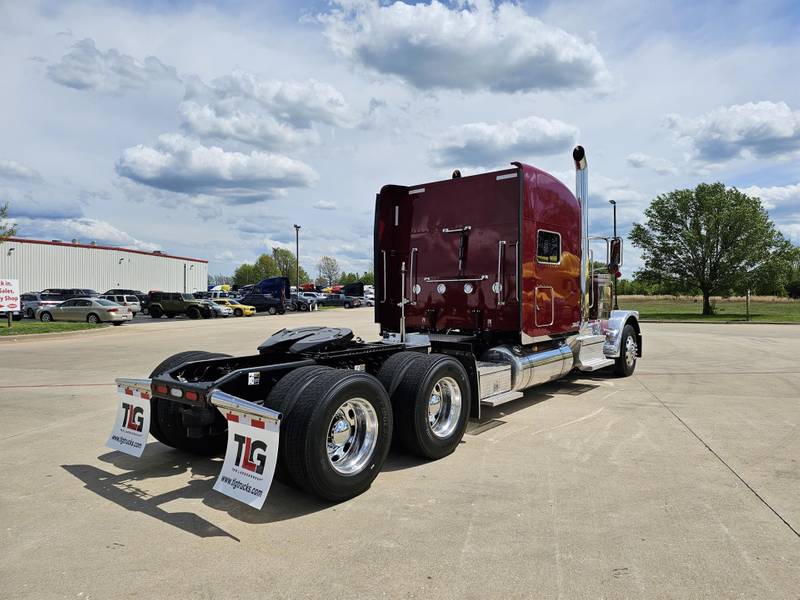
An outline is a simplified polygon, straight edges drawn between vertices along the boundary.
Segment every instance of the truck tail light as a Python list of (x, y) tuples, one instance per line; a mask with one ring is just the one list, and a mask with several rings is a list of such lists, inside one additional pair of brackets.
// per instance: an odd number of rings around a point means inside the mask
[(185, 399), (192, 401), (197, 401), (199, 398), (197, 392), (191, 391), (186, 391), (184, 395)]
[(157, 384), (154, 388), (154, 389), (157, 394), (166, 395), (169, 393), (168, 387), (165, 385), (161, 384)]
[(106, 310), (108, 311), (107, 312), (111, 313), (115, 313), (119, 310), (116, 308), (110, 308)]

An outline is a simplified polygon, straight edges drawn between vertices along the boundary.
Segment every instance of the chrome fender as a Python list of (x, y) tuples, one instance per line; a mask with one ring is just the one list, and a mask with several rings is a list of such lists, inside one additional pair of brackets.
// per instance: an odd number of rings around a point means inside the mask
[(612, 310), (610, 315), (605, 333), (606, 338), (603, 347), (603, 352), (606, 357), (611, 358), (616, 358), (620, 356), (620, 348), (622, 331), (627, 324), (631, 324), (636, 333), (637, 340), (637, 356), (642, 357), (642, 337), (639, 322), (639, 315), (638, 311), (619, 310)]

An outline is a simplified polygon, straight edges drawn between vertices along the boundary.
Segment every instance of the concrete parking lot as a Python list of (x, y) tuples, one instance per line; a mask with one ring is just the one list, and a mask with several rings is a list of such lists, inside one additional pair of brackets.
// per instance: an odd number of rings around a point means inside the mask
[(276, 482), (262, 511), (253, 510), (211, 490), (220, 461), (191, 457), (152, 441), (141, 461), (103, 448), (115, 416), (115, 376), (145, 376), (163, 357), (188, 348), (247, 354), (276, 329), (307, 324), (347, 325), (366, 339), (377, 335), (370, 309), (300, 313), (268, 318), (162, 322), (59, 337), (0, 340), (0, 596), (6, 598), (695, 598), (800, 598), (800, 326), (645, 324), (644, 355), (633, 378), (582, 376), (528, 391), (523, 399), (489, 412), (490, 426), (472, 427), (456, 454), (434, 463), (394, 452), (369, 492), (341, 505), (329, 505)]

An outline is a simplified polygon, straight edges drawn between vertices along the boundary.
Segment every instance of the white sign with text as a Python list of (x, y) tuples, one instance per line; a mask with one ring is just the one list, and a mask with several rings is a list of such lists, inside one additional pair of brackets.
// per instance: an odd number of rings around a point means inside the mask
[(226, 416), (228, 423), (228, 443), (223, 465), (213, 489), (257, 509), (262, 507), (270, 488), (277, 460), (279, 436), (279, 424), (241, 414), (228, 412)]
[(114, 428), (105, 446), (136, 457), (141, 457), (148, 440), (150, 424), (150, 392), (133, 386), (119, 384), (118, 389), (119, 407)]

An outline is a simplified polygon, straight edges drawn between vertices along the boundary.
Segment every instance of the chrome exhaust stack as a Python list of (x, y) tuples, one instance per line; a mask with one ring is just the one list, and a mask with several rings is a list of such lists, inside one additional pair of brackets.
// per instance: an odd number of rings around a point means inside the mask
[(590, 295), (589, 266), (588, 204), (588, 172), (586, 156), (584, 148), (579, 145), (574, 148), (573, 156), (576, 172), (576, 194), (581, 210), (581, 261), (580, 265), (581, 275), (581, 332), (589, 322)]

